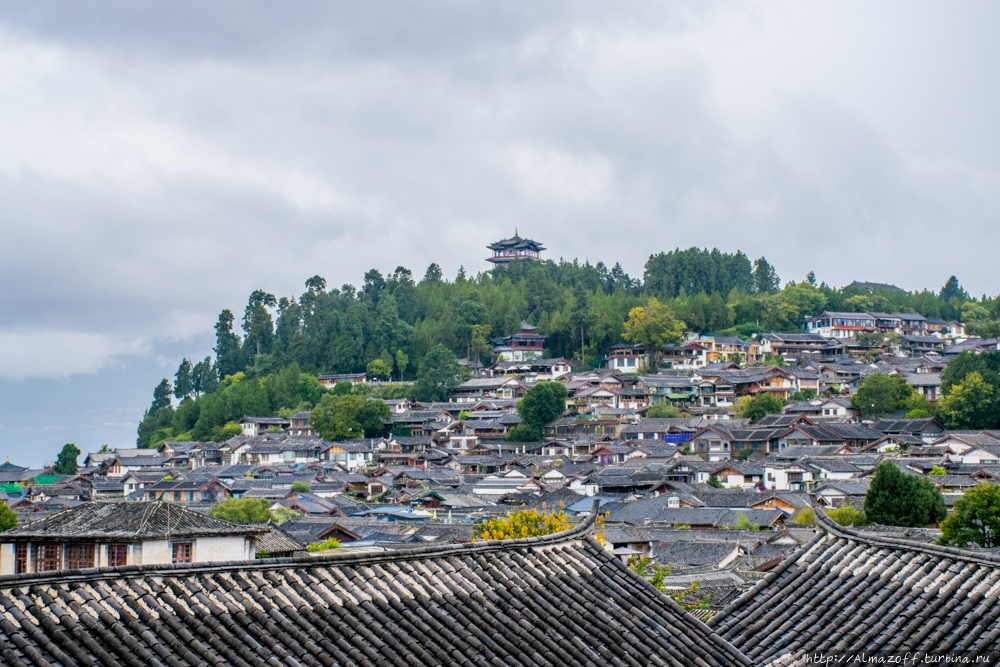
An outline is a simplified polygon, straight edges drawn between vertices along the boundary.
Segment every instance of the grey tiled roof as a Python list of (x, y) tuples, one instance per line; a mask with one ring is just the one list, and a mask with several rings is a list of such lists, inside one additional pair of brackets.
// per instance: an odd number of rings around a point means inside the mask
[(258, 525), (240, 525), (213, 518), (177, 505), (160, 501), (136, 502), (92, 501), (68, 509), (27, 525), (3, 533), (4, 542), (31, 539), (98, 539), (137, 540), (170, 537), (186, 537), (220, 535), (250, 535), (268, 530)]
[(337, 555), (204, 565), (144, 566), (54, 574), (17, 575), (0, 580), (0, 603), (6, 612), (0, 631), (5, 663), (15, 656), (21, 664), (320, 665), (577, 665), (592, 664), (710, 666), (750, 665), (745, 657), (585, 535), (593, 526), (591, 520), (577, 528), (545, 537), (464, 544), (443, 544), (403, 551), (346, 553)]
[(858, 531), (834, 525), (817, 510), (817, 525), (824, 531), (709, 621), (710, 625), (757, 664), (770, 664), (781, 656), (789, 665), (816, 651), (848, 651), (862, 646), (868, 653), (955, 654), (978, 650), (997, 651), (1000, 647), (997, 622), (1000, 617), (1000, 562), (995, 556)]

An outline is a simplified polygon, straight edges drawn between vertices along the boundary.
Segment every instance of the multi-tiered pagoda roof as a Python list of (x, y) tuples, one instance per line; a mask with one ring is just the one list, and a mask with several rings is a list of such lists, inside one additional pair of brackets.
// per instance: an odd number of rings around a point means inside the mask
[(521, 259), (536, 260), (540, 259), (540, 252), (546, 249), (541, 244), (533, 240), (520, 237), (516, 232), (514, 236), (486, 246), (493, 251), (493, 256), (486, 260), (498, 266), (506, 266), (513, 260)]

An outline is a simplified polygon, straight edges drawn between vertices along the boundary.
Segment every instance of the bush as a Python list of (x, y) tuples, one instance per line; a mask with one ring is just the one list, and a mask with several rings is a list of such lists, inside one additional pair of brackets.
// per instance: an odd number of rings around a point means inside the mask
[(341, 542), (334, 538), (330, 538), (322, 542), (312, 543), (307, 546), (307, 552), (317, 552), (332, 549), (337, 549), (342, 547)]
[(801, 525), (814, 525), (815, 521), (814, 513), (812, 507), (806, 507), (796, 513), (793, 519), (793, 523)]
[(0, 502), (0, 532), (6, 531), (11, 529), (17, 527), (19, 519), (17, 514), (4, 503)]
[(310, 486), (308, 482), (297, 480), (292, 482), (290, 490), (293, 492), (304, 493), (310, 492)]
[(279, 507), (271, 511), (271, 519), (274, 523), (281, 524), (286, 522), (291, 519), (303, 516), (301, 512), (296, 511), (286, 507)]
[(707, 482), (707, 485), (713, 488), (722, 489), (723, 485), (715, 474), (711, 474)]
[(825, 515), (838, 524), (844, 526), (859, 526), (866, 525), (867, 521), (864, 512), (860, 512), (850, 506), (844, 506), (827, 510)]

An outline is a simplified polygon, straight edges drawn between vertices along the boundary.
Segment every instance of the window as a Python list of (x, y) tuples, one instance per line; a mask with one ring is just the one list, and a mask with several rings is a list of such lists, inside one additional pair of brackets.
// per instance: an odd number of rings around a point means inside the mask
[(174, 493), (173, 491), (173, 498), (175, 501), (179, 501), (181, 497), (181, 493), (179, 491), (175, 491)]
[(15, 574), (27, 573), (28, 564), (28, 545), (25, 543), (18, 543), (15, 547)]
[(92, 544), (68, 544), (66, 547), (66, 565), (68, 569), (82, 569), (94, 567), (94, 562), (95, 546)]
[(172, 544), (172, 563), (192, 563), (192, 543), (188, 542), (180, 542)]
[(123, 566), (127, 565), (128, 544), (110, 544), (108, 547), (108, 566), (115, 567)]
[(61, 569), (61, 545), (57, 544), (43, 544), (35, 544), (35, 571), (38, 572), (52, 571)]

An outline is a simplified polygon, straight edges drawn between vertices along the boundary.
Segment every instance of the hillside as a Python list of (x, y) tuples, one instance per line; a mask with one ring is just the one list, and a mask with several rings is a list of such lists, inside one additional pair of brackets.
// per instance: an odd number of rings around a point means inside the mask
[[(193, 363), (185, 359), (172, 381), (165, 378), (154, 391), (154, 400), (139, 427), (138, 446), (152, 446), (166, 439), (222, 440), (234, 433), (233, 421), (245, 415), (272, 416), (310, 409), (325, 391), (316, 380), (318, 374), (362, 372), (408, 382), (415, 381), (428, 353), (440, 344), (456, 357), (479, 359), (488, 366), (492, 339), (515, 332), (525, 320), (547, 336), (544, 356), (569, 358), (583, 367), (598, 367), (607, 348), (622, 342), (630, 312), (658, 300), (686, 331), (748, 337), (759, 331), (800, 331), (804, 319), (826, 310), (854, 312), (916, 312), (928, 317), (967, 322), (969, 331), (996, 336), (999, 300), (970, 297), (953, 277), (939, 292), (911, 292), (872, 284), (833, 288), (809, 275), (802, 282), (788, 281), (782, 289), (777, 272), (763, 257), (752, 263), (743, 253), (730, 254), (693, 248), (650, 255), (641, 279), (629, 276), (617, 265), (543, 261), (518, 262), (470, 277), (462, 269), (453, 281), (444, 279), (438, 266), (431, 263), (418, 283), (404, 266), (385, 277), (374, 268), (364, 275), (361, 287), (330, 288), (320, 275), (307, 279), (302, 295), (280, 297), (258, 290), (250, 295), (239, 325), (232, 310), (224, 309), (217, 320), (215, 356)], [(421, 385), (382, 386), (385, 398), (403, 394), (420, 399)]]

